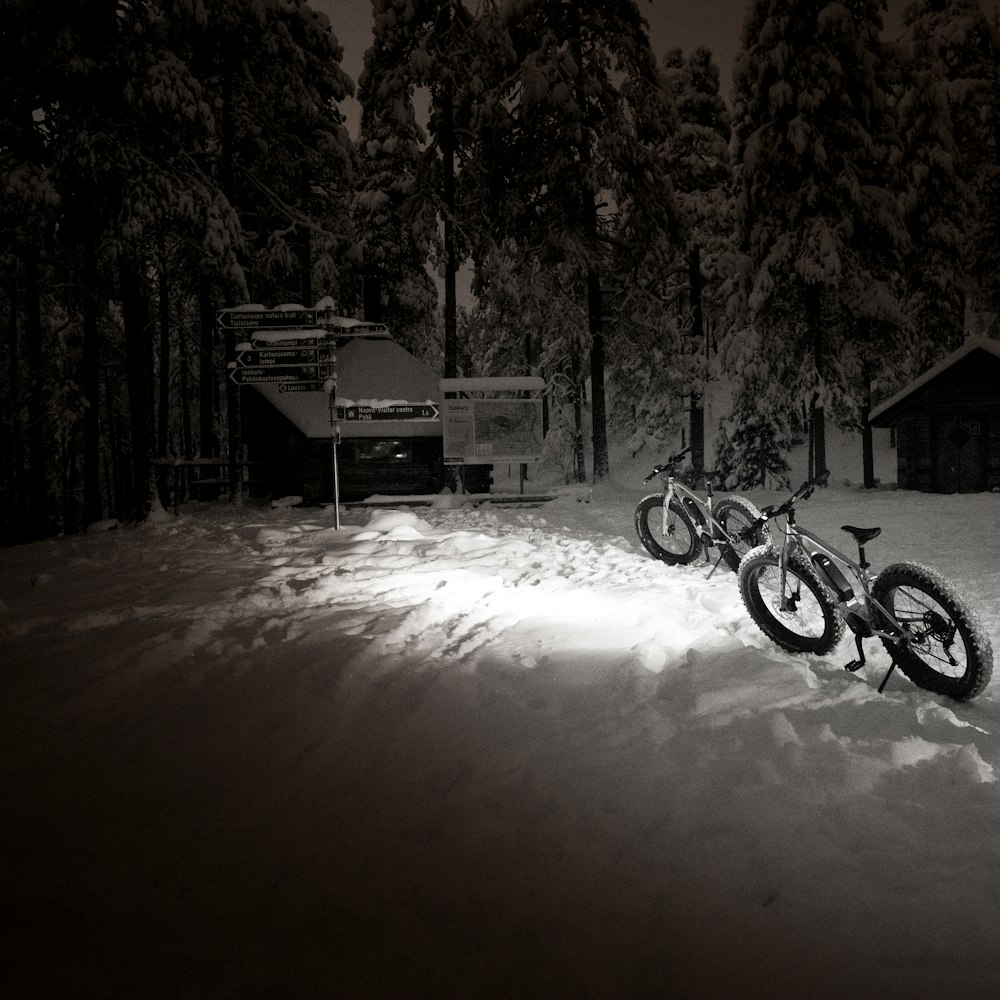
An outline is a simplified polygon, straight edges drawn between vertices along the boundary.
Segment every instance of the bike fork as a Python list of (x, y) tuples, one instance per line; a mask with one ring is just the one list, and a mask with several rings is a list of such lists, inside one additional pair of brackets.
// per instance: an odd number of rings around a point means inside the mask
[(669, 484), (663, 495), (662, 514), (662, 533), (665, 537), (670, 534), (670, 523), (669, 518), (670, 504), (673, 499), (674, 495), (672, 484)]

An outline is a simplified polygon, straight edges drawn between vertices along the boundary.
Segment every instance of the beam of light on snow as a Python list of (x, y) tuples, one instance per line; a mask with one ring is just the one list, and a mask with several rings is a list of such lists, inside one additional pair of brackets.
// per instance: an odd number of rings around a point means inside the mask
[[(631, 656), (655, 671), (706, 631), (704, 621), (691, 621), (643, 576), (634, 585), (607, 586), (592, 560), (577, 560), (580, 543), (567, 544), (565, 551), (554, 550), (551, 541), (537, 546), (522, 538), (498, 537), (473, 531), (432, 527), (409, 512), (376, 513), (365, 527), (334, 537), (320, 567), (311, 567), (314, 580), (307, 601), (353, 615), (357, 632), (376, 638), (388, 648), (417, 644), (427, 647), (426, 655), (462, 658), (485, 646), (499, 646), (528, 666), (547, 655), (600, 654), (611, 657)], [(638, 563), (645, 574), (647, 563)]]

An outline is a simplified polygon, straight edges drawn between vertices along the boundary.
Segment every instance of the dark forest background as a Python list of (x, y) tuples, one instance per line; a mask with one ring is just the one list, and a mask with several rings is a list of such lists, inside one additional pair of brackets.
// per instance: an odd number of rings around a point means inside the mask
[[(344, 75), (335, 27), (301, 0), (0, 0), (0, 314), (4, 351), (0, 383), (0, 541), (7, 543), (75, 531), (108, 516), (139, 521), (157, 504), (154, 458), (234, 456), (239, 446), (239, 393), (224, 376), (233, 345), (215, 324), (218, 309), (246, 303), (333, 302), (343, 316), (362, 315), (366, 279), (379, 279), (379, 312), (397, 340), (443, 374), (541, 374), (552, 388), (549, 448), (571, 479), (609, 475), (608, 438), (638, 449), (664, 447), (683, 428), (699, 432), (704, 392), (724, 383), (732, 405), (714, 435), (717, 461), (732, 487), (782, 480), (791, 443), (808, 439), (816, 467), (823, 467), (828, 425), (861, 432), (867, 485), (873, 485), (868, 410), (973, 333), (998, 336), (1000, 217), (1000, 26), (973, 0), (916, 0), (897, 38), (885, 38), (881, 1), (754, 0), (749, 7), (729, 105), (723, 98), (719, 71), (708, 50), (653, 52), (635, 0), (373, 0), (374, 39), (357, 82)], [(348, 134), (343, 105), (356, 91), (363, 111), (357, 135)], [(472, 297), (459, 303), (459, 273), (472, 273)]]

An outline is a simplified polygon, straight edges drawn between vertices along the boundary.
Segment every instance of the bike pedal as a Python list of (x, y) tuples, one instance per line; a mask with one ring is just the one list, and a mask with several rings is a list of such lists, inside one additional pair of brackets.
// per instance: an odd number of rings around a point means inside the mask
[(854, 673), (858, 671), (864, 664), (863, 660), (855, 659), (846, 664), (844, 668), (848, 671)]

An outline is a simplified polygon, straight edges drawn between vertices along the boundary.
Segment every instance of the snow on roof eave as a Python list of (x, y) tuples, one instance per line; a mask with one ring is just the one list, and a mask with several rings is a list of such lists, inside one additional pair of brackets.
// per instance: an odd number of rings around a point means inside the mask
[(872, 409), (868, 418), (869, 423), (873, 423), (883, 415), (894, 408), (906, 398), (927, 384), (963, 358), (978, 349), (982, 349), (1000, 359), (1000, 341), (983, 338), (970, 338), (963, 345), (911, 382), (898, 392)]

